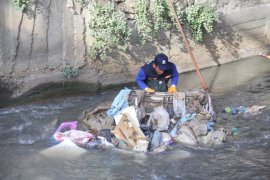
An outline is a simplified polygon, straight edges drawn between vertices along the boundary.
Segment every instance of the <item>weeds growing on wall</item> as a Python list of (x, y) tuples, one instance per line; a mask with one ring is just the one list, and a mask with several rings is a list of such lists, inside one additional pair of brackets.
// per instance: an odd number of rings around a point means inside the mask
[(136, 0), (135, 9), (135, 24), (137, 31), (138, 31), (141, 43), (144, 44), (147, 40), (151, 40), (152, 37), (161, 29), (168, 29), (172, 28), (172, 26), (173, 18), (166, 0), (152, 0), (148, 2), (149, 1), (141, 0)]
[(144, 0), (136, 0), (135, 15), (136, 27), (139, 34), (140, 40), (142, 43), (146, 43), (145, 42), (149, 36), (149, 35), (151, 31), (150, 23), (148, 19), (148, 15), (147, 6), (146, 7), (147, 2)]
[(74, 78), (78, 76), (78, 68), (75, 68), (71, 66), (72, 67), (65, 67), (61, 72), (61, 77), (68, 79), (69, 78)]
[[(102, 3), (98, 0), (75, 0), (83, 3), (87, 1), (89, 4), (89, 11), (90, 15), (89, 28), (91, 42), (89, 52), (90, 56), (96, 59), (105, 60), (108, 52), (115, 48), (119, 50), (125, 50), (127, 46), (131, 33), (131, 32), (127, 25), (127, 20), (123, 12), (116, 10), (114, 1), (102, 1)], [(135, 16), (134, 21), (135, 27), (139, 35), (140, 41), (143, 45), (146, 41), (150, 40), (162, 29), (166, 31), (176, 27), (175, 20), (167, 0), (152, 0), (148, 1), (144, 0), (135, 0)], [(214, 10), (210, 6), (196, 5), (190, 6), (184, 10), (175, 5), (177, 15), (180, 22), (189, 26), (193, 37), (197, 42), (202, 41), (204, 32), (210, 33), (213, 29), (213, 24), (216, 17)]]
[(172, 26), (173, 18), (171, 13), (170, 8), (167, 3), (167, 0), (152, 0), (152, 2), (150, 12), (152, 13), (153, 21), (153, 29), (156, 33), (157, 32), (162, 28), (168, 29), (173, 27)]
[(21, 11), (24, 12), (28, 9), (32, 2), (32, 0), (12, 0), (12, 3), (13, 5), (16, 9)]
[(92, 42), (90, 45), (90, 56), (102, 60), (106, 59), (106, 53), (109, 52), (112, 48), (116, 48), (120, 50), (125, 50), (131, 33), (127, 25), (127, 20), (122, 12), (116, 10), (114, 4), (109, 2), (104, 4), (93, 3), (90, 7), (89, 10), (91, 14), (91, 17), (89, 25), (89, 30), (92, 37)]
[(186, 17), (188, 24), (192, 31), (193, 38), (198, 42), (203, 40), (203, 33), (205, 30), (208, 34), (209, 33), (213, 31), (213, 24), (216, 17), (214, 10), (210, 7), (208, 6), (194, 5), (192, 6), (187, 8), (186, 11)]
[[(150, 40), (153, 34), (152, 31), (157, 32), (161, 29), (169, 30), (175, 25), (175, 20), (170, 9), (169, 5), (167, 0), (152, 0), (148, 3), (144, 0), (136, 0), (135, 14), (135, 24), (143, 43), (148, 39)], [(203, 32), (205, 31), (208, 33), (212, 32), (213, 28), (213, 24), (216, 17), (214, 10), (208, 6), (198, 5), (194, 5), (189, 7), (185, 10), (181, 10), (176, 5), (176, 12), (179, 20), (183, 25), (185, 21), (191, 29), (193, 38), (198, 42), (203, 40)], [(149, 9), (148, 11), (147, 5), (149, 5)]]
[[(89, 30), (92, 39), (89, 52), (90, 56), (94, 58), (104, 60), (106, 57), (107, 52), (109, 52), (114, 48), (121, 50), (125, 50), (127, 46), (131, 33), (127, 25), (127, 20), (123, 12), (117, 11), (113, 2), (109, 2), (100, 4), (94, 0), (75, 0), (76, 2), (80, 2), (83, 6), (91, 1), (93, 3), (89, 6), (90, 16)], [(136, 0), (135, 9), (135, 26), (139, 34), (140, 40), (143, 44), (148, 40), (151, 40), (154, 35), (161, 29), (170, 30), (175, 23), (174, 17), (173, 17), (167, 0), (152, 0), (148, 1), (144, 0)], [(176, 7), (178, 17), (181, 23), (186, 21), (192, 32), (193, 38), (198, 42), (203, 40), (203, 33), (205, 32), (209, 33), (213, 31), (213, 24), (216, 18), (214, 10), (210, 6), (194, 5), (189, 7), (184, 11), (180, 10)], [(13, 5), (24, 13), (31, 5), (34, 0), (11, 0)]]
[(75, 2), (77, 2), (81, 4), (82, 7), (83, 5), (83, 7), (87, 5), (90, 1), (91, 0), (75, 0)]

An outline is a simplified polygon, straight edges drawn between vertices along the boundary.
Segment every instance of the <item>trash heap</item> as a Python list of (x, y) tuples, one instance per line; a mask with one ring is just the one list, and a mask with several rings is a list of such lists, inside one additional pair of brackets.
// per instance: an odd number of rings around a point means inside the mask
[(86, 141), (80, 143), (79, 145), (87, 148), (114, 147), (122, 149), (143, 152), (160, 152), (165, 150), (170, 145), (174, 143), (180, 143), (187, 146), (210, 146), (224, 142), (226, 135), (224, 128), (214, 129), (215, 117), (215, 112), (213, 111), (210, 94), (202, 90), (189, 91), (172, 94), (165, 92), (146, 93), (142, 90), (131, 90), (126, 88), (121, 90), (112, 103), (103, 106), (99, 106), (91, 110), (85, 110), (79, 119), (79, 123), (83, 126), (84, 132), (90, 133), (86, 137)]
[(225, 113), (233, 115), (246, 113), (253, 114), (257, 114), (261, 112), (259, 111), (263, 109), (267, 107), (266, 106), (262, 106), (254, 105), (250, 107), (239, 106), (237, 107), (232, 107), (228, 106), (224, 108), (224, 112), (227, 112)]

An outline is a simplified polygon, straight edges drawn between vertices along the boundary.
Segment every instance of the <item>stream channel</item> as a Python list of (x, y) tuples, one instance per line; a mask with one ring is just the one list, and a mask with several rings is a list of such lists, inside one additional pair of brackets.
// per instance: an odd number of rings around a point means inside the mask
[[(254, 56), (235, 62), (202, 70), (202, 74), (210, 90), (214, 108), (217, 115), (217, 126), (229, 129), (236, 128), (237, 132), (229, 136), (224, 144), (210, 148), (200, 147), (186, 147), (179, 144), (174, 144), (166, 151), (158, 154), (148, 153), (138, 153), (114, 149), (87, 149), (86, 153), (72, 158), (61, 153), (52, 159), (39, 153), (51, 147), (48, 143), (53, 131), (47, 127), (56, 117), (61, 122), (76, 120), (84, 109), (93, 108), (106, 101), (112, 101), (120, 90), (114, 90), (100, 93), (93, 96), (79, 96), (54, 99), (0, 109), (0, 180), (33, 180), (92, 179), (173, 179), (227, 179), (270, 179), (270, 60), (262, 57)], [(183, 91), (200, 88), (201, 84), (195, 72), (180, 74), (180, 79), (178, 90)], [(257, 114), (245, 114), (230, 115), (223, 111), (226, 106), (242, 106), (249, 107), (254, 105), (267, 106)]]

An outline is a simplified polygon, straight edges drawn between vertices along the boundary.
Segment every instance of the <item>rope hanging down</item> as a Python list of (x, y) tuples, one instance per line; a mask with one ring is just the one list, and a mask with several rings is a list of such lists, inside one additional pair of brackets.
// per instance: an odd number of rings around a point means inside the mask
[(175, 9), (174, 9), (172, 0), (169, 0), (171, 8), (172, 11), (178, 26), (179, 30), (181, 33), (185, 43), (187, 49), (192, 60), (194, 66), (196, 70), (197, 74), (198, 75), (203, 87), (205, 91), (208, 91), (209, 90), (200, 72), (197, 64), (195, 60), (194, 56), (190, 47), (187, 39), (186, 38), (185, 34), (180, 23), (176, 14)]

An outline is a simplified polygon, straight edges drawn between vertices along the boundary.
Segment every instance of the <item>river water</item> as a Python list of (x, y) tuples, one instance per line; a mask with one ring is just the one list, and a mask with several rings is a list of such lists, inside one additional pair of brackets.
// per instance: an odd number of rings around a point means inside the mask
[[(158, 154), (128, 152), (115, 149), (88, 149), (83, 155), (72, 157), (57, 153), (54, 157), (43, 156), (41, 152), (51, 147), (48, 141), (53, 131), (49, 126), (53, 119), (57, 118), (61, 121), (74, 121), (84, 109), (94, 107), (106, 101), (112, 101), (119, 91), (104, 92), (90, 97), (81, 96), (64, 98), (0, 109), (0, 179), (40, 180), (71, 179), (208, 179), (270, 179), (270, 61), (261, 57), (251, 57), (237, 62), (203, 70), (202, 73), (210, 90), (215, 112), (217, 113), (217, 121), (216, 126), (221, 126), (229, 129), (234, 127), (238, 130), (233, 136), (229, 136), (224, 144), (210, 148), (197, 147), (193, 148), (176, 145), (172, 145), (169, 150)], [(263, 105), (267, 107), (258, 114), (252, 115), (245, 114), (231, 115), (222, 112), (226, 106), (241, 106), (249, 107), (255, 105)], [(200, 84), (195, 72), (181, 74), (178, 90), (182, 91), (199, 88)]]

